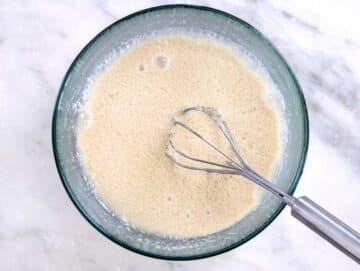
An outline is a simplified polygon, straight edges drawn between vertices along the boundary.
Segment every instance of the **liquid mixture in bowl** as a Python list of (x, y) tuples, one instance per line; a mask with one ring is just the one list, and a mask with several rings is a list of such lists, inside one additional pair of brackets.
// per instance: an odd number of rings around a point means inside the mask
[[(171, 124), (171, 117), (178, 111), (187, 107), (197, 105), (207, 106), (216, 108), (227, 122), (241, 149), (245, 161), (256, 171), (267, 178), (271, 178), (278, 162), (282, 146), (281, 141), (281, 112), (274, 98), (273, 88), (265, 75), (237, 50), (227, 43), (208, 37), (185, 34), (165, 34), (139, 41), (123, 52), (96, 77), (90, 88), (84, 110), (87, 116), (87, 121), (80, 121), (77, 138), (78, 147), (86, 173), (94, 184), (97, 195), (112, 211), (133, 225), (146, 231), (169, 235), (189, 237), (209, 234), (225, 228), (239, 220), (256, 207), (261, 196), (256, 185), (241, 177), (197, 172), (177, 167), (165, 155)], [(209, 132), (207, 126), (203, 126), (204, 132)]]

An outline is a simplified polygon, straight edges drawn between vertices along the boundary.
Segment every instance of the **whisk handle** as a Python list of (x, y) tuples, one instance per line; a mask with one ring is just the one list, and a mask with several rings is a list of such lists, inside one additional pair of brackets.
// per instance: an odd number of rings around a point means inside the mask
[(296, 199), (291, 206), (291, 214), (296, 218), (321, 236), (350, 257), (358, 263), (360, 263), (360, 234), (333, 215), (308, 198), (304, 196)]

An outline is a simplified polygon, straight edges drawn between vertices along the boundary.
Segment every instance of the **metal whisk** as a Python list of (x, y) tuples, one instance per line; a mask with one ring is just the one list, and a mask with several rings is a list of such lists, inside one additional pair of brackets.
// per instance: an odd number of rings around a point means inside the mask
[[(283, 191), (275, 184), (266, 180), (248, 166), (243, 159), (240, 151), (227, 124), (215, 108), (196, 106), (187, 108), (180, 112), (180, 115), (184, 115), (193, 111), (197, 111), (202, 113), (215, 122), (227, 141), (230, 145), (232, 153), (236, 158), (235, 160), (229, 155), (202, 135), (176, 117), (173, 118), (173, 124), (182, 128), (187, 132), (198, 138), (216, 152), (223, 159), (223, 163), (205, 160), (199, 157), (195, 157), (181, 150), (174, 142), (174, 132), (169, 135), (168, 147), (166, 153), (167, 157), (177, 165), (183, 168), (211, 173), (223, 174), (240, 175), (250, 180), (281, 199), (286, 205), (290, 206), (292, 215), (353, 259), (360, 264), (360, 234), (311, 200), (304, 196), (296, 198)], [(190, 163), (183, 162), (183, 160), (187, 161)]]

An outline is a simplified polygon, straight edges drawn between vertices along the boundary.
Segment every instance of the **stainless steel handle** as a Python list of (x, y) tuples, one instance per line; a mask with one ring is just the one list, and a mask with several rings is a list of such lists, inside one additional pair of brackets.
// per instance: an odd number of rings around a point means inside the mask
[(360, 234), (317, 204), (308, 198), (306, 197), (299, 197), (291, 204), (291, 214), (300, 221), (316, 232), (343, 252), (352, 258), (358, 263), (360, 263)]

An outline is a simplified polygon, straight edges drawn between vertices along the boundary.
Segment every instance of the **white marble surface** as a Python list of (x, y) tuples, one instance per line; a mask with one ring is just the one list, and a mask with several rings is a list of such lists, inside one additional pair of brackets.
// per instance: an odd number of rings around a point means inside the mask
[[(219, 256), (190, 262), (172, 262), (147, 258), (128, 251), (112, 243), (93, 229), (81, 216), (70, 201), (61, 184), (54, 165), (50, 136), (51, 119), (54, 102), (62, 78), (72, 60), (83, 46), (97, 33), (115, 20), (137, 10), (172, 1), (133, 1), (129, 4), (122, 4), (118, 1), (12, 1), (0, 0), (0, 270), (123, 270), (127, 271), (144, 270), (346, 270), (359, 270), (356, 264), (291, 217), (287, 209), (262, 233), (241, 247)], [(360, 231), (360, 125), (360, 26), (359, 5), (357, 1), (264, 1), (234, 1), (188, 1), (194, 3), (220, 8), (244, 19), (262, 31), (278, 48), (288, 61), (303, 87), (309, 110), (311, 126), (311, 139), (307, 162), (296, 195), (306, 194)]]

